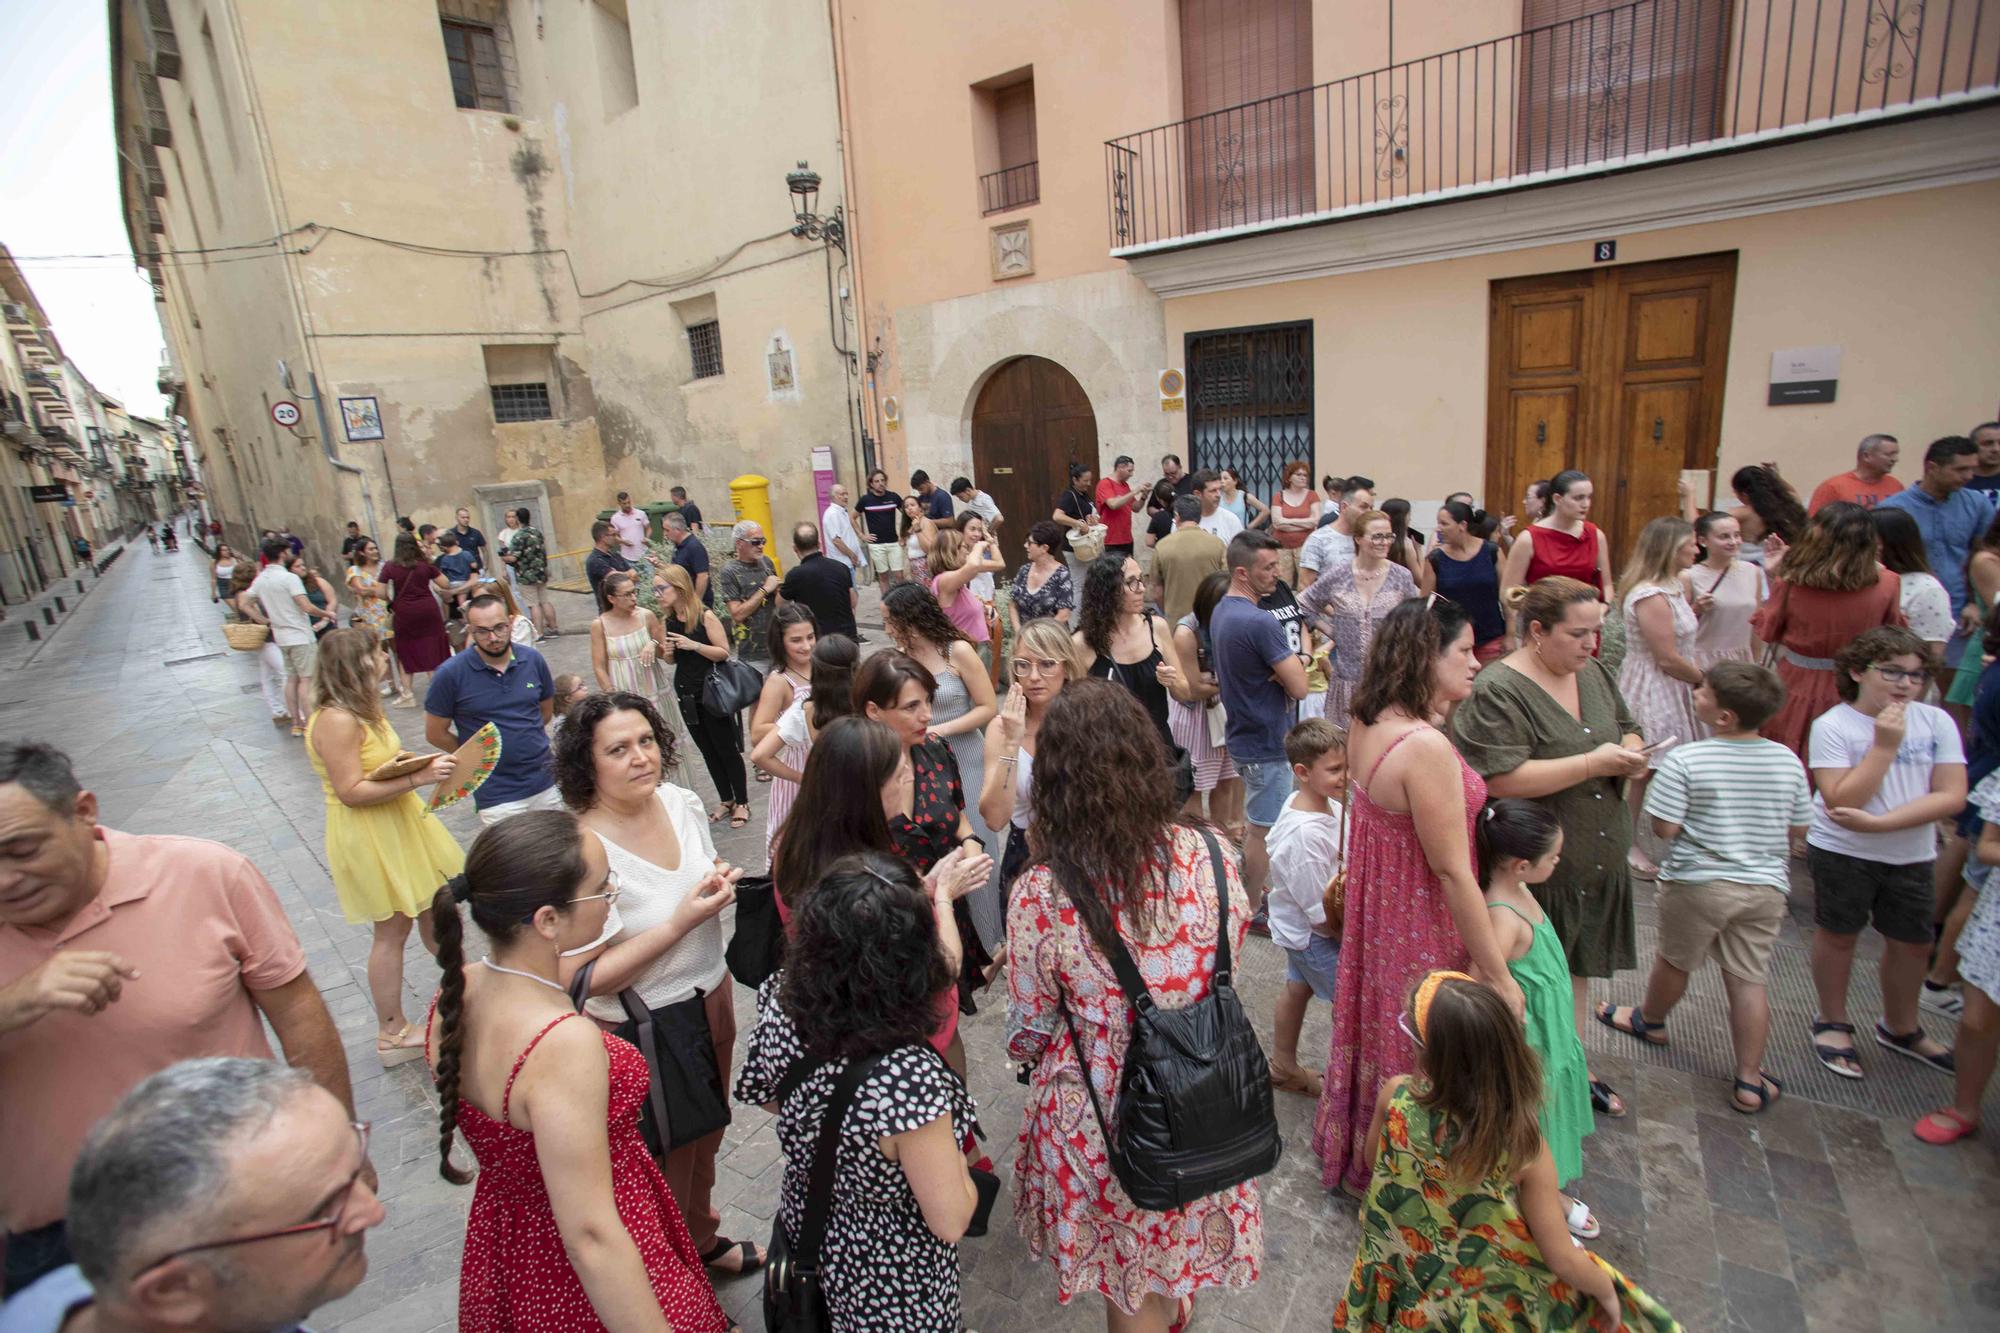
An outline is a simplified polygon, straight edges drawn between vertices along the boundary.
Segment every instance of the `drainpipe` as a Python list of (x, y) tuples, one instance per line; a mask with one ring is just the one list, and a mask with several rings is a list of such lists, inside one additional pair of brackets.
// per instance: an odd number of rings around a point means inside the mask
[(337, 470), (358, 477), (367, 530), (372, 535), (378, 532), (367, 475), (363, 468), (340, 459), (334, 451), (329, 422), (316, 372), (309, 371), (308, 376), (324, 453), (329, 464)]

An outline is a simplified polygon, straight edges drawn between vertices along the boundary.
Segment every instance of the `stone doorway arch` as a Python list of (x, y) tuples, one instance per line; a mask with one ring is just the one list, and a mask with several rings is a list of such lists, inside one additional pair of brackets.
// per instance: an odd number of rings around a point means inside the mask
[(1003, 362), (992, 372), (975, 399), (971, 427), (974, 477), (1007, 517), (1008, 546), (1017, 545), (1033, 523), (1052, 514), (1058, 494), (1068, 483), (1068, 466), (1078, 462), (1098, 468), (1098, 440), (1096, 414), (1079, 381), (1058, 362), (1027, 354)]

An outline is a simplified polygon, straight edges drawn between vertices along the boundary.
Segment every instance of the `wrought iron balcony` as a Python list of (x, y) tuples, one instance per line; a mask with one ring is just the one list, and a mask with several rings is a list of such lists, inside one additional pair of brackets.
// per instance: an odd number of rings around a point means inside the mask
[(1648, 165), (2000, 98), (2000, 0), (1634, 0), (1587, 14), (1114, 139), (1106, 143), (1107, 208), (1113, 253), (1242, 233)]
[(1039, 199), (1039, 182), (1038, 161), (1032, 161), (1021, 165), (982, 175), (979, 179), (983, 215), (988, 215), (1036, 203)]

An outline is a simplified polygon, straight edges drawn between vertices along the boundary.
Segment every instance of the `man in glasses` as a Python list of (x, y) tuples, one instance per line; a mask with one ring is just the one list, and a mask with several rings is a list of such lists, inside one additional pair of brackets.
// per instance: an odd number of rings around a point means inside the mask
[(452, 751), (490, 721), (500, 733), (501, 751), (497, 766), (473, 795), (481, 822), (488, 825), (522, 811), (563, 808), (555, 783), (546, 727), (553, 715), (555, 695), (553, 677), (544, 658), (534, 647), (513, 643), (511, 621), (502, 598), (487, 594), (475, 598), (466, 606), (467, 644), (435, 671), (424, 702), (427, 741), (439, 750)]
[(779, 581), (775, 565), (766, 552), (767, 539), (760, 525), (750, 520), (737, 521), (732, 530), (735, 551), (716, 573), (716, 582), (734, 625), (738, 656), (744, 660), (768, 666), (767, 630), (778, 599)]
[(208, 1329), (244, 1333), (303, 1333), (301, 1320), (356, 1288), (366, 1271), (365, 1234), (386, 1217), (369, 1181), (366, 1128), (304, 1072), (274, 1061), (216, 1057), (184, 1061), (143, 1080), (90, 1131), (70, 1179), (68, 1213), (75, 1264), (57, 1269), (0, 1309), (0, 1333), (38, 1333)]
[(0, 1139), (7, 1157), (0, 1169), (0, 1222), (5, 1228), (6, 1290), (12, 1291), (70, 1260), (65, 1237), (65, 1188), (87, 1130), (139, 1081), (183, 1059), (204, 1056), (270, 1057), (267, 1020), (287, 1062), (309, 1072), (338, 1104), (350, 1101), (348, 1066), (339, 1036), (307, 968), (304, 952), (270, 884), (244, 856), (218, 843), (183, 837), (138, 836), (100, 825), (96, 795), (81, 788), (66, 756), (51, 746), (28, 741), (0, 741)]

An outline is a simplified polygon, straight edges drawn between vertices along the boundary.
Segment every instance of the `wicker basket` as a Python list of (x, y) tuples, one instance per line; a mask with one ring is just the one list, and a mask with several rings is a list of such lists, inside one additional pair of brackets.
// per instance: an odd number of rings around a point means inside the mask
[(259, 623), (245, 621), (224, 623), (223, 627), (226, 640), (231, 648), (239, 651), (254, 652), (261, 650), (269, 636), (269, 627)]

